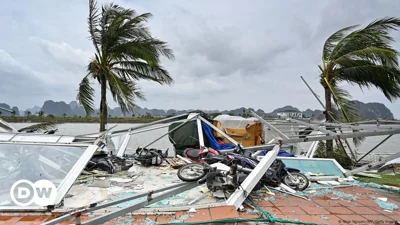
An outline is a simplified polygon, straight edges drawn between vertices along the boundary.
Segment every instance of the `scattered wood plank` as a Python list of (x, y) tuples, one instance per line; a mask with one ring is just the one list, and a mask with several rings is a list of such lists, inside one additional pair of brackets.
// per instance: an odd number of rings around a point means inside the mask
[(182, 166), (188, 164), (182, 160), (178, 158), (169, 158), (165, 160), (170, 164), (172, 168), (177, 169), (178, 169)]

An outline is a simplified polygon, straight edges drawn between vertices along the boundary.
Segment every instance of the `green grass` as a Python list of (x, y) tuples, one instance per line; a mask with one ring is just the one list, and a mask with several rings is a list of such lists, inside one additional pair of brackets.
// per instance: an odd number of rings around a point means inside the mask
[(371, 182), (383, 185), (390, 185), (400, 187), (400, 174), (392, 175), (379, 174), (383, 178), (372, 178), (362, 177), (358, 177), (358, 180), (367, 182)]

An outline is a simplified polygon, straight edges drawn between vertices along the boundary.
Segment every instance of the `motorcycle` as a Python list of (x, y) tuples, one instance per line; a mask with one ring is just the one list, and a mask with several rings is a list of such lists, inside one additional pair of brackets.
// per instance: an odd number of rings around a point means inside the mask
[[(251, 172), (257, 165), (260, 162), (250, 157), (235, 153), (230, 153), (226, 155), (220, 155), (218, 151), (211, 149), (189, 149), (185, 151), (185, 155), (195, 163), (185, 165), (179, 169), (177, 174), (180, 180), (191, 182), (198, 180), (205, 176), (208, 170), (204, 170), (206, 166), (204, 165), (211, 165), (216, 163), (220, 163), (231, 166), (237, 163), (243, 168), (247, 169)], [(282, 160), (276, 158), (261, 180), (262, 183), (269, 186), (278, 186), (282, 183), (296, 190), (303, 191), (309, 186), (310, 182), (308, 178), (297, 169), (286, 167)], [(235, 152), (244, 152), (240, 149), (235, 149)]]
[[(204, 163), (203, 171), (207, 174), (201, 178), (197, 181), (199, 185), (200, 184), (206, 183), (207, 187), (210, 191), (215, 192), (221, 190), (235, 189), (239, 188), (242, 183), (252, 171), (246, 168), (242, 167), (236, 163), (231, 166), (230, 167), (224, 164), (219, 162), (209, 165)], [(260, 180), (255, 186), (252, 191), (256, 191), (261, 189), (264, 186)]]

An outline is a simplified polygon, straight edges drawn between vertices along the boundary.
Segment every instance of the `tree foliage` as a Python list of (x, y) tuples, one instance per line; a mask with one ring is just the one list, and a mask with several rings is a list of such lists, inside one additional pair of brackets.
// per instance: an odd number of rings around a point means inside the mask
[(172, 50), (168, 48), (166, 43), (152, 36), (146, 25), (147, 20), (152, 16), (150, 13), (138, 14), (133, 9), (127, 9), (112, 3), (103, 6), (99, 9), (95, 0), (89, 0), (89, 11), (88, 22), (90, 37), (95, 49), (95, 53), (87, 68), (88, 73), (83, 79), (80, 84), (77, 99), (84, 108), (88, 116), (94, 113), (94, 89), (91, 85), (91, 80), (97, 81), (101, 87), (101, 101), (100, 112), (101, 130), (104, 130), (104, 125), (107, 119), (107, 111), (106, 90), (110, 92), (113, 99), (120, 106), (123, 113), (133, 112), (135, 100), (139, 99), (144, 100), (144, 96), (136, 83), (141, 79), (153, 81), (162, 84), (172, 84), (173, 80), (167, 70), (162, 67), (160, 59), (163, 56), (173, 60), (174, 56)]

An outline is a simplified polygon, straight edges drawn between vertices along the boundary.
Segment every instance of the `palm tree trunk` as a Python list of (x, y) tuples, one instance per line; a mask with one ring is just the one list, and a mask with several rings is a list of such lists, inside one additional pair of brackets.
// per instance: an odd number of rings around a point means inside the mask
[[(325, 92), (325, 97), (326, 115), (325, 113), (326, 118), (326, 122), (330, 122), (329, 123), (333, 122), (333, 121), (330, 114), (332, 111), (332, 104), (331, 99), (332, 101), (332, 95), (329, 89), (330, 88), (326, 86), (325, 88), (324, 86)], [(329, 158), (333, 158), (333, 140), (327, 140), (326, 143), (326, 147), (327, 157)]]
[(107, 123), (107, 109), (106, 92), (106, 80), (104, 76), (102, 76), (101, 79), (101, 97), (100, 114), (100, 132), (105, 131), (106, 129), (105, 127)]

